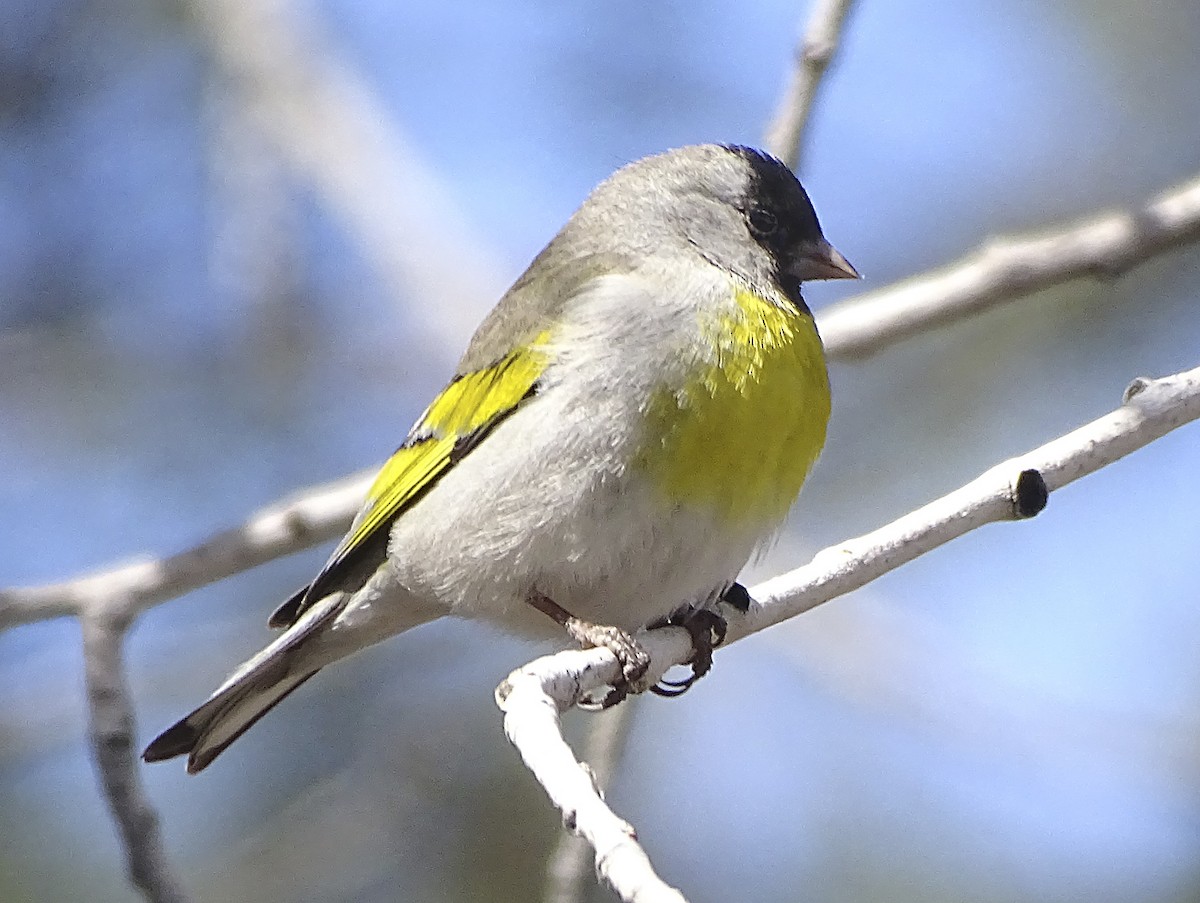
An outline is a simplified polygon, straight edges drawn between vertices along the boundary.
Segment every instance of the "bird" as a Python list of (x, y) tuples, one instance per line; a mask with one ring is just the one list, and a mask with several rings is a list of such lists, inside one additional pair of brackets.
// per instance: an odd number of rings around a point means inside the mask
[(825, 238), (809, 196), (786, 164), (759, 149), (733, 144), (701, 144), (676, 148), (629, 163), (599, 184), (479, 325), (453, 375), (378, 474), (348, 532), (314, 579), (275, 610), (268, 623), (284, 632), (232, 674), (203, 704), (156, 737), (142, 753), (147, 763), (186, 755), (188, 773), (200, 772), (270, 709), (322, 668), (377, 642), (443, 616), (487, 619), (520, 636), (563, 637), (614, 649), (631, 684), (646, 669), (633, 631), (713, 611), (717, 602), (746, 600), (736, 575), (776, 534), (824, 445), (831, 404), (826, 359), (814, 319), (800, 292), (803, 281), (859, 277), (853, 266)]

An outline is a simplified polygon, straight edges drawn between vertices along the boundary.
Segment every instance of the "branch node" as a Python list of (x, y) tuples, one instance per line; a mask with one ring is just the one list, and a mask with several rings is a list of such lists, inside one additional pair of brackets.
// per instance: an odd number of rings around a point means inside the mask
[(810, 36), (804, 40), (798, 54), (798, 62), (802, 65), (806, 65), (819, 72), (828, 66), (836, 49), (836, 42), (826, 35)]
[(1027, 469), (1020, 472), (1015, 482), (1012, 498), (1014, 516), (1018, 519), (1025, 519), (1033, 517), (1040, 513), (1047, 505), (1049, 494), (1049, 490), (1041, 473), (1036, 469)]
[(1150, 377), (1138, 377), (1131, 381), (1125, 390), (1122, 396), (1122, 403), (1127, 404), (1135, 397), (1152, 385), (1153, 381)]
[(509, 678), (505, 678), (496, 687), (494, 693), (494, 697), (498, 708), (504, 711), (506, 702), (513, 690), (513, 686)]

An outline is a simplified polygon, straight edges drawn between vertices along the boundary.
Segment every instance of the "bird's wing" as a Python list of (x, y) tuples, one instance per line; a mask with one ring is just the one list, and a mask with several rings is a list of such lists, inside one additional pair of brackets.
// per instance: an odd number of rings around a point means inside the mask
[(369, 575), (385, 558), (390, 525), (430, 490), (445, 473), (483, 441), (490, 432), (537, 392), (539, 380), (550, 360), (545, 345), (549, 333), (545, 333), (486, 367), (460, 373), (429, 406), (401, 446), (386, 463), (367, 493), (366, 500), (350, 529), (318, 576), (275, 611), (269, 623), (277, 627), (291, 626), (316, 600), (341, 589), (352, 575)]

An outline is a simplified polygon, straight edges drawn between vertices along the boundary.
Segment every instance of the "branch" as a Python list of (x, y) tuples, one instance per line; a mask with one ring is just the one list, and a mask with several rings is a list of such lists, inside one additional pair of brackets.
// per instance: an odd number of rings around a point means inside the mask
[[(1047, 494), (1116, 461), (1200, 416), (1200, 368), (1156, 380), (1138, 379), (1127, 390), (1122, 407), (1060, 438), (994, 467), (961, 488), (869, 534), (823, 550), (808, 564), (753, 588), (754, 601), (745, 616), (727, 608), (729, 627), (726, 643), (733, 642), (860, 587), (924, 553), (988, 523), (1024, 518), (1039, 513)], [(597, 870), (623, 900), (678, 900), (677, 892), (661, 881), (637, 841), (635, 832), (606, 806), (559, 731), (559, 714), (619, 677), (619, 665), (608, 650), (568, 651), (540, 658), (509, 675), (496, 691), (497, 704), (505, 712), (505, 732), (572, 830), (586, 838), (596, 851)], [(685, 630), (665, 628), (638, 635), (653, 662), (646, 679), (653, 681), (671, 667), (687, 662), (693, 651)]]
[(1153, 258), (1200, 239), (1200, 175), (1137, 208), (1099, 215), (1080, 224), (1034, 237), (999, 239), (949, 267), (828, 307), (817, 316), (829, 356), (841, 358), (864, 358), (916, 333), (965, 318), (984, 309), (1081, 277), (1112, 279)]
[[(581, 681), (588, 680), (601, 687), (606, 681), (603, 677), (596, 682), (598, 671), (610, 672), (615, 680), (615, 658), (598, 658), (597, 650), (565, 653), (571, 664), (564, 668), (545, 667), (545, 663), (561, 661), (555, 656), (540, 659), (512, 674), (497, 690), (497, 703), (505, 712), (505, 732), (563, 817), (566, 829), (584, 837), (595, 851), (596, 873), (624, 900), (639, 903), (687, 903), (679, 891), (664, 883), (656, 874), (631, 825), (619, 818), (603, 801), (589, 769), (578, 762), (562, 736), (559, 714), (571, 706), (560, 704), (558, 700), (578, 700)], [(684, 631), (672, 628), (669, 633), (686, 635)]]
[(134, 720), (130, 692), (124, 677), (123, 645), (126, 628), (142, 610), (216, 580), (292, 551), (336, 536), (347, 528), (351, 511), (364, 494), (368, 477), (357, 475), (260, 511), (241, 526), (219, 534), (190, 550), (167, 558), (131, 564), (62, 584), (0, 591), (0, 628), (57, 616), (74, 615), (81, 618), (89, 719), (89, 740), (107, 804), (120, 833), (130, 879), (151, 903), (185, 903), (187, 897), (167, 862), (156, 814), (147, 799), (139, 775), (134, 740)]
[[(610, 783), (616, 764), (623, 752), (636, 705), (621, 705), (598, 714), (590, 723), (585, 749), (584, 765), (593, 773), (598, 792), (602, 795)], [(586, 842), (571, 832), (565, 831), (559, 833), (555, 848), (548, 860), (546, 890), (543, 897), (544, 903), (577, 903), (584, 899), (592, 870), (589, 866), (591, 857)]]
[(186, 903), (188, 897), (170, 868), (164, 849), (157, 815), (149, 803), (140, 780), (134, 742), (134, 721), (129, 689), (124, 679), (123, 644), (128, 619), (108, 611), (88, 611), (81, 619), (89, 717), (89, 740), (108, 804), (120, 834), (130, 880), (151, 903)]
[(854, 0), (816, 0), (806, 31), (795, 52), (795, 62), (788, 87), (765, 133), (764, 147), (795, 172), (799, 166), (804, 136), (821, 82), (837, 51), (844, 24)]
[(105, 610), (130, 618), (153, 606), (207, 584), (343, 534), (361, 501), (373, 475), (362, 473), (311, 489), (255, 512), (244, 524), (219, 533), (189, 550), (168, 557), (135, 562), (57, 584), (0, 590), (0, 630), (45, 619)]

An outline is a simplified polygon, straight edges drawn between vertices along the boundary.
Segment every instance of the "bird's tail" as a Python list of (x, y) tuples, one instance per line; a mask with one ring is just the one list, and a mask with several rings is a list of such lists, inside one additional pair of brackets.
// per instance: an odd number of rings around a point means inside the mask
[(311, 647), (328, 625), (344, 608), (349, 596), (344, 593), (335, 593), (320, 600), (292, 627), (261, 652), (241, 666), (206, 702), (165, 731), (149, 744), (141, 756), (149, 763), (187, 754), (187, 771), (194, 774), (202, 770), (273, 707), (326, 664), (341, 656), (320, 654)]

